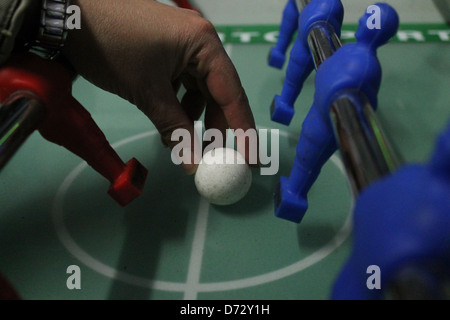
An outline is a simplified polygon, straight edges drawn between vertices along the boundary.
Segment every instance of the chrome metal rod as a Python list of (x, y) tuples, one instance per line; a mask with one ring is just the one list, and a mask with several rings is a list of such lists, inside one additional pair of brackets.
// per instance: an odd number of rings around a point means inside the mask
[[(348, 92), (332, 104), (330, 111), (330, 117), (350, 184), (355, 197), (367, 186), (376, 180), (390, 173), (400, 165), (399, 158), (387, 139), (370, 103), (362, 92)], [(334, 54), (342, 45), (333, 27), (325, 21), (321, 21), (314, 24), (311, 28), (307, 38), (310, 51), (316, 70), (323, 62)], [(435, 293), (430, 290), (430, 285), (426, 282), (422, 273), (412, 272), (408, 281), (398, 278), (394, 278), (393, 283), (396, 293), (396, 298), (411, 298), (412, 289), (419, 283), (424, 284), (419, 292), (420, 298), (427, 297), (434, 297)], [(306, 0), (297, 0), (297, 5), (300, 12), (310, 2)]]
[[(372, 107), (363, 94), (354, 92), (340, 98), (334, 102), (330, 111), (330, 115), (348, 178), (355, 197), (364, 188), (374, 181), (392, 172), (399, 163), (398, 158), (385, 136), (376, 118)], [(429, 300), (442, 299), (448, 299), (449, 297), (444, 288), (437, 288), (435, 284), (442, 283), (441, 278), (438, 274), (433, 274), (431, 269), (405, 265), (399, 274), (393, 276), (389, 286), (384, 292), (387, 298), (398, 300), (423, 299)]]
[(3, 104), (0, 107), (0, 171), (14, 154), (37, 127), (42, 120), (44, 115), (44, 107), (38, 98), (30, 92), (26, 91), (18, 91), (5, 100)]
[(303, 8), (312, 0), (296, 0), (297, 7), (299, 11), (303, 10)]
[[(349, 179), (356, 195), (363, 188), (373, 181), (390, 172), (398, 165), (398, 158), (389, 143), (374, 112), (372, 107), (362, 93), (352, 93), (352, 99), (346, 98), (339, 99), (333, 104), (330, 114), (335, 131), (336, 139), (338, 140)], [(316, 70), (323, 62), (334, 54), (343, 45), (331, 24), (324, 21), (317, 21), (311, 28), (307, 38), (310, 51)], [(300, 11), (310, 2), (306, 0), (297, 0), (297, 4)], [(357, 111), (363, 109), (363, 113)]]
[[(320, 21), (313, 24), (309, 33), (307, 39), (312, 57), (314, 61), (315, 67), (317, 69), (319, 65), (332, 55), (334, 52), (342, 46), (341, 42), (337, 34), (332, 25), (324, 21)], [(300, 13), (304, 8), (305, 6), (309, 4), (310, 0), (296, 0), (297, 7)]]
[(398, 157), (388, 141), (376, 117), (372, 107), (366, 97), (360, 92), (351, 92), (336, 100), (331, 107), (330, 114), (331, 120), (344, 164), (353, 191), (355, 195), (372, 182), (393, 171), (399, 165)]
[(314, 63), (316, 70), (326, 59), (330, 57), (342, 46), (341, 42), (334, 29), (331, 25), (325, 22), (321, 21), (314, 24), (314, 25), (308, 35), (308, 41), (309, 47)]

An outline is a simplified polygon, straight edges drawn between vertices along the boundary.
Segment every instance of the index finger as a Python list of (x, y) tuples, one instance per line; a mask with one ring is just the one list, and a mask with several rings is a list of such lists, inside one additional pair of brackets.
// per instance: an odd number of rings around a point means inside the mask
[(254, 117), (245, 91), (242, 85), (237, 71), (222, 45), (212, 57), (207, 66), (204, 81), (210, 96), (222, 111), (230, 129), (233, 129), (236, 137), (236, 142), (238, 150), (244, 157), (249, 165), (258, 166), (258, 137)]

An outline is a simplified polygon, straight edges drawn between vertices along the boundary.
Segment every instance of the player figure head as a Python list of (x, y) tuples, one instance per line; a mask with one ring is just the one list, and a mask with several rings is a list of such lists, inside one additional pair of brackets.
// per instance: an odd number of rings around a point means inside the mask
[(371, 48), (376, 48), (386, 43), (396, 34), (399, 24), (399, 18), (397, 13), (391, 6), (386, 3), (376, 3), (376, 4), (368, 7), (365, 14), (360, 19), (358, 29), (355, 35), (358, 42), (368, 44)]

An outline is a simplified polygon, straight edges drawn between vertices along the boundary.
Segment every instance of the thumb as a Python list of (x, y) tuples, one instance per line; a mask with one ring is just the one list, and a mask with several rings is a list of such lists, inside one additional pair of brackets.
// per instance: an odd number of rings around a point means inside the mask
[(186, 174), (191, 174), (195, 173), (202, 156), (200, 140), (194, 128), (193, 122), (184, 110), (173, 92), (166, 94), (161, 90), (159, 98), (153, 99), (145, 107), (141, 109), (153, 123), (160, 134), (162, 142), (171, 149), (171, 160), (177, 165), (181, 165)]

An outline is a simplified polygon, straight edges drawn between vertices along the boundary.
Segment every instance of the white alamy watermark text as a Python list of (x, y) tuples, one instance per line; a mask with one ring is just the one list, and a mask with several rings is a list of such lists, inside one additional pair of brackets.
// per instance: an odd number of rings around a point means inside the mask
[[(204, 130), (203, 121), (195, 121), (194, 125), (196, 136), (192, 137), (191, 133), (187, 129), (181, 128), (174, 130), (171, 136), (171, 141), (178, 142), (172, 149), (171, 154), (171, 158), (174, 164), (178, 165), (183, 164), (199, 164), (202, 159), (202, 156), (212, 149), (225, 147), (235, 149), (235, 140), (245, 141), (246, 147), (238, 148), (244, 159), (248, 159), (248, 165), (259, 164), (261, 175), (276, 175), (279, 169), (279, 129), (249, 129), (245, 131), (242, 129), (228, 129), (225, 136), (219, 129), (211, 128)], [(222, 161), (231, 165), (234, 161), (239, 162), (244, 160), (234, 159), (214, 159), (215, 163)], [(202, 152), (203, 141), (208, 143)], [(193, 150), (194, 156), (191, 155)]]

